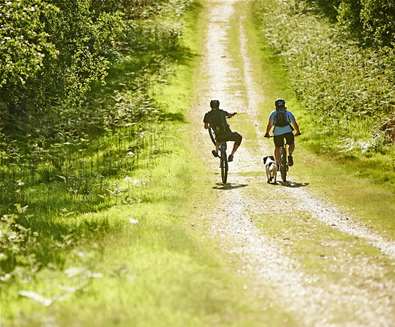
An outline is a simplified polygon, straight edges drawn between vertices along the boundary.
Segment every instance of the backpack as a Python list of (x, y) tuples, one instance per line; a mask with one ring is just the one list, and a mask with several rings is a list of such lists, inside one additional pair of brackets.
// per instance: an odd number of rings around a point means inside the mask
[(274, 125), (278, 127), (284, 127), (290, 125), (290, 123), (288, 119), (287, 111), (285, 110), (277, 110), (274, 119)]

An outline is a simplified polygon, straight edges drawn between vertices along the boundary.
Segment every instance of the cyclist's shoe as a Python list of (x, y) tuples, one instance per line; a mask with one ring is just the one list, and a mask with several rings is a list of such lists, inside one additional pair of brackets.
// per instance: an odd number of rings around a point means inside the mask
[(212, 150), (212, 153), (214, 157), (219, 157), (218, 152), (216, 150)]
[(292, 156), (288, 156), (288, 166), (293, 166), (294, 162), (293, 161), (293, 157)]
[(230, 154), (228, 157), (228, 162), (232, 162), (233, 160), (233, 154)]

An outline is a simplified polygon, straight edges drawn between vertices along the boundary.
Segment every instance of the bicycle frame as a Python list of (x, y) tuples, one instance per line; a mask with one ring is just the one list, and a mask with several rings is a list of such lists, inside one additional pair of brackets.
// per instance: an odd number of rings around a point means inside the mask
[[(279, 168), (281, 175), (282, 180), (285, 184), (286, 182), (287, 174), (289, 166), (288, 167), (287, 154), (286, 144), (283, 145), (279, 147), (280, 153), (280, 157)], [(274, 136), (269, 136), (272, 137)]]
[[(221, 142), (218, 146), (219, 151), (220, 153), (219, 158), (220, 156), (220, 161), (221, 177), (223, 184), (227, 184), (228, 168), (227, 148), (227, 143), (225, 142)], [(212, 129), (210, 127), (209, 130), (209, 134), (212, 141), (215, 146), (217, 143), (215, 139), (215, 135)]]
[(279, 167), (281, 175), (282, 180), (285, 184), (286, 181), (288, 168), (287, 156), (287, 152), (286, 145), (284, 145), (280, 147), (280, 167)]

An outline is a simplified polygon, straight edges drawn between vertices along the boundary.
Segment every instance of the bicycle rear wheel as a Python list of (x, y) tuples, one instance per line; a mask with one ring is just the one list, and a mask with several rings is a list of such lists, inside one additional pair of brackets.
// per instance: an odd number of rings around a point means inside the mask
[(287, 176), (287, 162), (286, 151), (284, 146), (280, 147), (280, 169), (281, 177), (283, 182), (286, 182)]
[(221, 152), (220, 163), (221, 173), (222, 183), (225, 184), (227, 183), (228, 171), (228, 160), (226, 150), (227, 149), (221, 148)]

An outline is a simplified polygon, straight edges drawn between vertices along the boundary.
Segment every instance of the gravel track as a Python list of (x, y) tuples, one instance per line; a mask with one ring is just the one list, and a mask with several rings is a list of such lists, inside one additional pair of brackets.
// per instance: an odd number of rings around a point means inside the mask
[[(379, 282), (374, 286), (362, 287), (353, 281), (351, 276), (345, 275), (342, 281), (325, 285), (320, 284), (320, 276), (312, 275), (304, 272), (296, 260), (285, 255), (280, 245), (266, 236), (254, 224), (252, 220), (254, 214), (274, 213), (270, 201), (262, 201), (261, 196), (252, 196), (245, 191), (249, 184), (254, 183), (254, 178), (246, 177), (250, 171), (264, 171), (260, 161), (260, 154), (272, 152), (263, 142), (259, 142), (254, 151), (242, 146), (235, 157), (235, 162), (230, 165), (231, 179), (238, 182), (225, 187), (215, 186), (218, 198), (217, 207), (210, 213), (211, 229), (213, 236), (218, 239), (226, 253), (240, 259), (240, 269), (257, 292), (270, 292), (275, 294), (279, 304), (291, 313), (302, 326), (394, 326), (395, 308), (395, 285), (391, 280)], [(248, 55), (246, 33), (243, 26), (243, 17), (239, 17), (240, 13), (235, 11), (235, 5), (241, 1), (235, 0), (209, 1), (208, 28), (205, 53), (202, 65), (204, 69), (200, 77), (207, 77), (207, 81), (202, 81), (199, 91), (201, 102), (194, 110), (191, 118), (196, 126), (195, 137), (196, 147), (202, 149), (202, 156), (209, 156), (211, 147), (206, 131), (201, 129), (203, 113), (208, 110), (208, 103), (211, 98), (221, 99), (221, 107), (232, 111), (236, 108), (245, 108), (249, 124), (254, 127), (259, 140), (263, 139), (262, 131), (258, 128), (257, 109), (263, 97), (254, 79), (253, 68)], [(274, 195), (281, 196), (284, 200), (280, 210), (291, 212), (303, 211), (320, 221), (344, 233), (361, 238), (393, 259), (395, 258), (395, 243), (384, 239), (380, 236), (357, 224), (349, 217), (325, 201), (314, 197), (307, 191), (300, 188), (283, 188), (273, 188)], [(240, 20), (240, 53), (243, 60), (242, 67), (238, 67), (229, 50), (229, 42), (230, 20), (237, 16)], [(348, 271), (356, 270), (363, 260), (356, 259), (349, 263)], [(212, 171), (218, 172), (218, 162), (210, 158), (209, 165)], [(369, 276), (381, 279), (381, 274), (372, 270)], [(218, 173), (212, 179), (219, 180)]]

